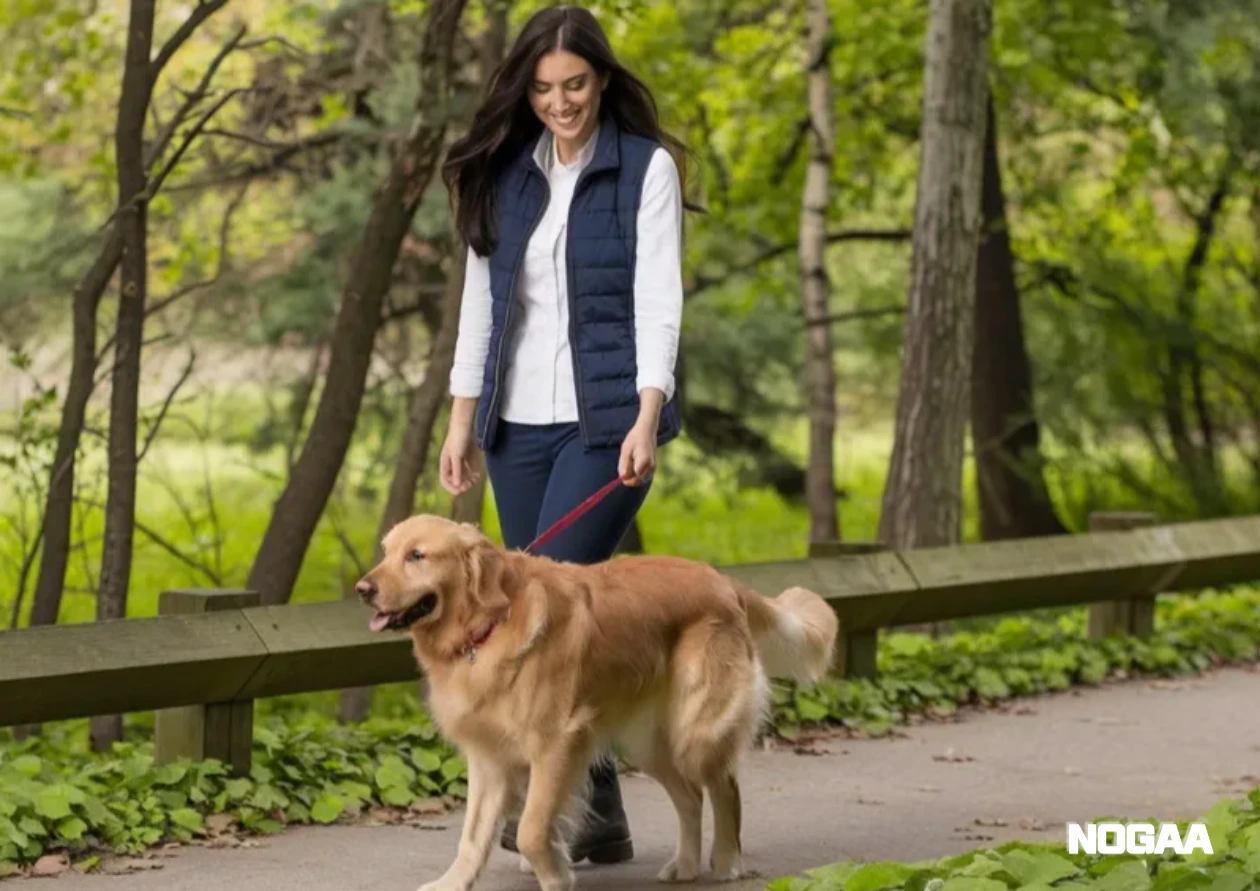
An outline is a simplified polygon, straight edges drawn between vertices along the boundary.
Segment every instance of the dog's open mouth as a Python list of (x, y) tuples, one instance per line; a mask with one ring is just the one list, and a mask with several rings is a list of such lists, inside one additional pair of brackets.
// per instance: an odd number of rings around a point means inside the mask
[(374, 632), (381, 632), (389, 630), (405, 630), (431, 613), (436, 606), (437, 598), (435, 594), (430, 593), (425, 595), (413, 605), (404, 610), (395, 612), (377, 612), (369, 619), (369, 629)]

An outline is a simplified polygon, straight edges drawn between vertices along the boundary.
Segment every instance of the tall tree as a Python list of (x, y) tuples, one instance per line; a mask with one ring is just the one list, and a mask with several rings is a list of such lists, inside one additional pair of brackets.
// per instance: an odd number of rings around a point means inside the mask
[[(131, 0), (126, 53), (115, 139), (118, 197), (118, 228), (122, 245), (110, 407), (108, 453), (108, 484), (101, 572), (96, 607), (97, 621), (124, 617), (131, 569), (135, 511), (140, 360), (147, 287), (147, 224), (146, 173), (144, 163), (144, 128), (153, 86), (150, 63), (156, 0)], [(122, 738), (122, 715), (93, 717), (90, 728), (93, 747), (101, 751)]]
[[(376, 530), (376, 560), (381, 556), (379, 543), (393, 526), (410, 515), (414, 508), (419, 481), (427, 465), (435, 427), (446, 397), (458, 333), (459, 313), (464, 276), (463, 251), (456, 248), (452, 253), (441, 303), (439, 328), (434, 332), (423, 378), (412, 391), (408, 420), (395, 461), (395, 467), (386, 503)], [(370, 708), (372, 687), (358, 687), (342, 691), (339, 707), (339, 719), (348, 722), (365, 720)], [(351, 584), (347, 589), (347, 597), (356, 597)]]
[(908, 312), (905, 325), (894, 446), (883, 498), (879, 535), (889, 545), (908, 548), (956, 543), (961, 537), (961, 486), (972, 364), (975, 281), (981, 214), (981, 192), (989, 36), (992, 24), (991, 0), (931, 0), (926, 48), (921, 141)]
[(458, 26), (468, 0), (435, 0), (429, 7), (419, 55), (420, 81), (412, 124), (404, 141), (394, 151), (386, 181), (374, 197), (365, 227), (351, 260), (333, 332), (326, 382), (309, 432), (289, 481), (276, 503), (248, 578), (248, 587), (261, 593), (265, 604), (287, 603), (316, 526), (332, 491), (349, 446), (363, 398), (372, 351), (400, 247), (437, 166), (451, 114), (452, 64)]
[[(120, 192), (119, 214), (108, 228), (100, 252), (73, 293), (71, 368), (45, 500), (41, 562), (30, 619), (30, 625), (55, 624), (59, 613), (70, 550), (76, 460), (97, 365), (96, 342), (99, 303), (120, 264), (124, 251), (122, 202), (131, 200)], [(116, 138), (125, 131), (127, 141), (139, 139), (134, 121), (123, 119), (138, 114), (141, 128), (154, 87), (164, 68), (204, 21), (225, 5), (228, 0), (202, 0), (181, 26), (169, 37), (154, 60), (148, 61), (149, 45), (144, 46), (144, 68), (137, 57), (132, 65), (130, 40), (134, 32), (129, 25), (127, 62), (116, 122)], [(187, 95), (182, 106), (143, 169), (150, 175), (163, 159), (163, 151), (169, 147), (176, 129), (206, 94), (206, 90), (225, 53), (221, 53), (208, 68), (197, 90)], [(127, 173), (129, 180), (138, 176), (134, 165), (142, 163), (137, 152)], [(147, 181), (142, 188), (150, 194), (156, 191)], [(120, 154), (118, 176), (121, 183), (123, 172)], [(134, 328), (136, 320), (131, 316), (126, 323)], [(151, 33), (140, 38), (151, 42)]]
[(1017, 286), (1002, 183), (995, 107), (991, 96), (986, 109), (982, 196), (983, 227), (978, 255), (975, 296), (975, 337), (972, 367), (971, 418), (981, 535), (986, 541), (1057, 534), (1066, 531), (1054, 508), (1045, 485), (1039, 426), (1033, 398), (1031, 365), (1025, 343), (1020, 294)]
[[(827, 221), (834, 140), (830, 61), (832, 41), (828, 0), (808, 0), (807, 67), (810, 143), (810, 154), (803, 187), (800, 220), (799, 255), (803, 315), (806, 320), (822, 319), (829, 314), (829, 283), (826, 269)], [(836, 420), (836, 381), (830, 324), (809, 324), (805, 325), (807, 397), (809, 409), (810, 442), (806, 486), (810, 515), (810, 542), (837, 540), (839, 535), (834, 478), (834, 440)]]

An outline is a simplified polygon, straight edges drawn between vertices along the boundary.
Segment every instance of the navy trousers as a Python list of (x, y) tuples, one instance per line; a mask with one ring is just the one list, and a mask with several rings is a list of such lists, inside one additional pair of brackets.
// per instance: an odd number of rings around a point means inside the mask
[[(505, 546), (511, 549), (523, 549), (558, 520), (618, 475), (620, 447), (584, 450), (578, 424), (526, 425), (501, 422), (494, 444), (485, 456)], [(610, 558), (647, 496), (651, 482), (635, 487), (621, 486), (538, 550), (538, 554), (567, 562), (590, 565)], [(617, 783), (615, 766), (606, 758), (597, 758), (591, 769), (591, 778), (597, 790)]]
[[(486, 462), (505, 545), (511, 549), (523, 548), (589, 496), (618, 475), (619, 446), (585, 451), (577, 424), (525, 425), (502, 422), (491, 450), (486, 453)], [(570, 563), (593, 564), (610, 558), (647, 496), (650, 483), (635, 487), (620, 486), (591, 510), (539, 549), (539, 554)]]

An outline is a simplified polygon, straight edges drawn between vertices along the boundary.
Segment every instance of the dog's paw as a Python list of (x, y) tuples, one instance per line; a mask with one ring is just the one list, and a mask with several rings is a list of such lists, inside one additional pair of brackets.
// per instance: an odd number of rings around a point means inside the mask
[(518, 867), (521, 873), (533, 875), (533, 867), (528, 858), (523, 855), (519, 855), (518, 860)]
[(574, 891), (576, 884), (576, 877), (572, 870), (564, 870), (551, 880), (547, 881), (539, 880), (541, 891)]
[(745, 870), (739, 854), (733, 854), (733, 856), (715, 856), (709, 860), (709, 872), (713, 872), (713, 880), (720, 882), (736, 882), (744, 878), (757, 878), (760, 874), (755, 870)]
[(658, 874), (658, 881), (668, 883), (693, 882), (699, 877), (699, 868), (697, 864), (680, 863), (677, 857), (670, 860)]
[(452, 877), (449, 873), (438, 879), (420, 886), (419, 891), (468, 891), (469, 883), (461, 880), (457, 877)]

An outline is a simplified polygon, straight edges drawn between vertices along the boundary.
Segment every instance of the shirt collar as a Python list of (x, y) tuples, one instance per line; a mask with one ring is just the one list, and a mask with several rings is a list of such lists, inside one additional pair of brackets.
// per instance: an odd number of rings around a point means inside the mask
[[(558, 157), (554, 150), (555, 136), (549, 128), (545, 128), (534, 150), (534, 161), (543, 172), (549, 176), (561, 167)], [(595, 153), (598, 143), (602, 124), (598, 124), (581, 149), (573, 169), (579, 172), (589, 165)]]

